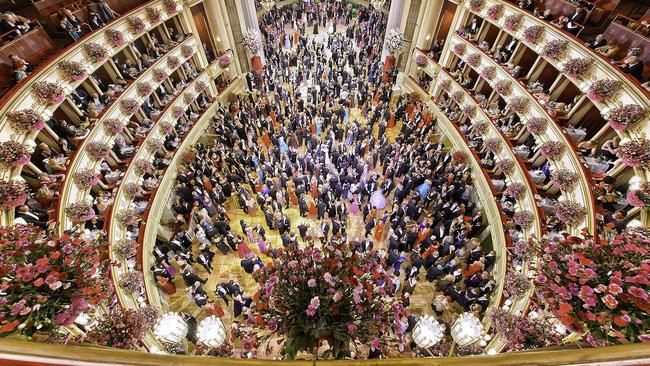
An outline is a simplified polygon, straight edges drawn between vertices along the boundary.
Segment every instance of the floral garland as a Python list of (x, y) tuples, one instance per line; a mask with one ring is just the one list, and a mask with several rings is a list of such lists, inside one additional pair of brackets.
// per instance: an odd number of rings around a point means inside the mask
[(500, 151), (501, 147), (501, 140), (498, 138), (486, 138), (484, 141), (483, 145), (486, 151), (492, 152), (496, 154)]
[(555, 141), (547, 141), (542, 144), (540, 148), (541, 155), (545, 158), (551, 160), (556, 160), (560, 158), (564, 152), (565, 146), (561, 142)]
[(459, 90), (454, 92), (451, 95), (452, 100), (457, 103), (460, 104), (464, 99), (465, 94), (464, 93), (464, 92)]
[(480, 121), (473, 124), (473, 131), (477, 134), (482, 135), (487, 131), (488, 127), (488, 123), (484, 121)]
[(562, 71), (566, 76), (575, 78), (584, 76), (591, 68), (595, 61), (593, 58), (574, 58), (564, 63), (562, 67)]
[(567, 191), (575, 187), (579, 180), (578, 174), (570, 170), (566, 169), (559, 169), (551, 172), (551, 180), (552, 184), (562, 190)]
[(32, 85), (32, 89), (37, 100), (41, 103), (49, 105), (56, 105), (62, 103), (65, 99), (65, 94), (63, 88), (58, 85), (58, 84), (47, 81), (37, 81)]
[(481, 60), (481, 56), (477, 53), (471, 53), (466, 57), (465, 62), (472, 67), (476, 68), (479, 64), (480, 65)]
[(505, 79), (501, 79), (495, 82), (494, 89), (498, 94), (503, 96), (507, 95), (511, 92), (512, 88), (512, 84), (510, 80)]
[(527, 229), (532, 225), (534, 221), (534, 217), (533, 213), (528, 210), (521, 210), (523, 211), (518, 211), (514, 213), (513, 217), (515, 224), (523, 228), (523, 229)]
[(484, 0), (469, 0), (468, 2), (468, 6), (470, 10), (474, 12), (478, 12), (483, 8), (484, 4)]
[(85, 201), (79, 201), (69, 204), (65, 209), (65, 213), (73, 222), (78, 223), (88, 221), (95, 217), (95, 212), (93, 209), (91, 204)]
[(32, 109), (25, 109), (21, 110), (7, 113), (7, 118), (10, 125), (15, 131), (20, 132), (24, 132), (39, 131), (45, 126), (45, 122), (41, 115), (36, 111)]
[(111, 148), (108, 143), (97, 141), (92, 141), (86, 146), (86, 150), (89, 156), (94, 160), (102, 160), (108, 157), (110, 153)]
[(504, 287), (503, 289), (506, 297), (511, 298), (515, 298), (523, 295), (532, 288), (532, 283), (528, 279), (528, 278), (520, 273), (514, 272), (510, 272), (506, 274), (504, 281)]
[(615, 343), (648, 342), (647, 330), (650, 326), (648, 294), (647, 286), (650, 269), (647, 264), (647, 258), (650, 251), (650, 241), (647, 235), (629, 229), (610, 238), (595, 240), (591, 237), (583, 238), (571, 236), (547, 235), (539, 242), (541, 260), (537, 262), (536, 292), (539, 299), (569, 331), (580, 333), (589, 332), (585, 339), (592, 345), (605, 345)]
[(23, 180), (12, 180), (10, 181), (0, 180), (0, 202), (2, 202), (0, 207), (3, 209), (12, 209), (21, 205), (25, 203), (30, 190), (28, 184)]
[(120, 226), (124, 228), (137, 225), (139, 218), (138, 213), (133, 209), (128, 208), (124, 209), (117, 213), (116, 218), (115, 216), (117, 222)]
[(199, 93), (207, 89), (208, 85), (207, 82), (203, 81), (200, 81), (195, 84), (195, 91)]
[(81, 62), (67, 60), (63, 60), (58, 63), (58, 67), (62, 73), (65, 79), (69, 81), (79, 81), (83, 80), (87, 77), (87, 73)]
[(151, 151), (154, 152), (155, 152), (159, 151), (164, 148), (164, 145), (162, 139), (156, 138), (152, 138), (147, 141), (147, 144)]
[(148, 82), (138, 82), (136, 85), (136, 90), (139, 96), (146, 97), (150, 95), (153, 91), (153, 86)]
[(465, 152), (461, 151), (454, 151), (452, 154), (452, 160), (459, 164), (463, 164), (467, 161), (468, 157), (468, 156)]
[(196, 98), (196, 96), (194, 93), (190, 92), (186, 92), (183, 96), (183, 99), (186, 104), (190, 104), (194, 102)]
[(102, 62), (106, 61), (109, 57), (109, 50), (101, 44), (94, 42), (88, 42), (84, 44), (84, 50), (90, 59), (92, 63)]
[(419, 67), (424, 67), (428, 64), (428, 60), (427, 57), (421, 54), (418, 54), (416, 57), (415, 62), (416, 60), (416, 65)]
[(105, 121), (104, 122), (104, 128), (107, 134), (112, 136), (115, 135), (119, 134), (123, 132), (125, 126), (123, 122), (120, 120), (115, 118), (111, 118)]
[(502, 159), (497, 162), (496, 167), (504, 173), (504, 174), (508, 175), (513, 172), (515, 164), (515, 162), (511, 159)]
[(558, 345), (562, 343), (562, 336), (556, 332), (553, 326), (547, 320), (539, 319), (532, 319), (526, 316), (513, 314), (503, 309), (495, 308), (490, 312), (489, 317), (492, 322), (491, 328), (506, 342), (507, 349), (517, 351), (530, 349), (534, 349)]
[(112, 252), (114, 255), (115, 259), (119, 261), (123, 261), (133, 257), (137, 254), (137, 249), (138, 245), (136, 241), (133, 240), (123, 239), (112, 245)]
[(626, 198), (627, 198), (627, 203), (635, 207), (646, 208), (650, 207), (650, 182), (642, 183), (638, 189), (628, 191)]
[(508, 102), (508, 108), (516, 113), (525, 113), (527, 110), (529, 106), (530, 100), (528, 97), (522, 96), (516, 96), (511, 98)]
[(464, 105), (462, 108), (462, 114), (467, 117), (469, 118), (473, 118), (475, 116), (476, 112), (476, 107), (473, 105)]
[(532, 246), (532, 242), (527, 240), (519, 240), (514, 244), (513, 249), (513, 253), (516, 259), (520, 263), (526, 262), (532, 258), (532, 254), (533, 250)]
[(400, 30), (396, 29), (391, 29), (386, 35), (384, 44), (386, 48), (390, 54), (396, 56), (400, 54), (404, 50), (405, 41), (404, 34)]
[(540, 135), (544, 133), (546, 130), (548, 126), (548, 122), (545, 118), (537, 117), (533, 117), (527, 121), (526, 126), (527, 130), (531, 133), (536, 135)]
[(535, 44), (538, 42), (541, 37), (542, 33), (544, 32), (544, 28), (542, 26), (534, 25), (525, 29), (523, 33), (524, 40), (526, 43), (530, 43)]
[(464, 43), (458, 43), (453, 46), (452, 50), (454, 54), (460, 57), (465, 53), (466, 47)]
[(144, 293), (144, 277), (142, 272), (137, 270), (129, 270), (121, 275), (119, 281), (119, 286), (123, 288), (127, 293), (134, 295), (139, 295)]
[(568, 41), (558, 39), (554, 39), (544, 44), (542, 51), (542, 55), (547, 58), (552, 60), (556, 60), (560, 58), (565, 55), (568, 48)]
[(481, 69), (479, 74), (480, 74), (481, 77), (487, 80), (489, 80), (493, 79), (496, 75), (496, 69), (495, 67), (490, 65), (491, 66), (487, 66)]
[(617, 150), (617, 156), (621, 159), (623, 163), (629, 166), (634, 167), (650, 168), (650, 140), (641, 137), (637, 137), (620, 144), (619, 148)]
[(84, 169), (73, 172), (73, 181), (81, 190), (86, 190), (96, 185), (100, 182), (98, 175), (96, 171), (92, 169)]
[(125, 45), (126, 43), (126, 39), (125, 41), (124, 35), (121, 31), (109, 28), (105, 32), (106, 37), (109, 43), (114, 47), (121, 47)]
[(13, 167), (16, 168), (22, 166), (26, 164), (30, 161), (32, 151), (27, 146), (16, 141), (11, 140), (0, 143), (0, 166), (5, 168), (9, 168)]
[(555, 215), (557, 219), (569, 225), (574, 225), (584, 220), (586, 216), (586, 210), (583, 206), (576, 202), (572, 201), (559, 201), (555, 206)]
[(232, 62), (232, 60), (228, 54), (223, 54), (225, 55), (220, 56), (218, 61), (220, 68), (224, 69), (228, 67)]
[(125, 197), (129, 200), (133, 199), (133, 198), (141, 196), (142, 190), (142, 189), (141, 185), (135, 182), (129, 182), (124, 185), (122, 189)]
[(600, 79), (593, 83), (590, 88), (587, 94), (588, 98), (593, 101), (605, 101), (611, 98), (617, 94), (622, 87), (622, 83), (620, 81), (612, 79)]
[(248, 29), (242, 36), (242, 46), (252, 54), (255, 54), (262, 46), (262, 42), (258, 31), (253, 29)]
[(154, 78), (157, 82), (163, 82), (168, 76), (167, 72), (163, 69), (161, 68), (154, 68), (153, 72)]
[(504, 193), (505, 196), (515, 198), (513, 199), (519, 200), (524, 197), (524, 196), (526, 192), (526, 186), (523, 184), (518, 182), (514, 182), (510, 184), (509, 184)]
[(170, 15), (175, 14), (177, 11), (177, 5), (175, 1), (173, 0), (163, 0), (163, 7), (166, 13)]
[(608, 121), (611, 127), (616, 130), (624, 130), (640, 121), (642, 119), (647, 115), (647, 109), (639, 105), (635, 104), (628, 104), (621, 107), (613, 109), (609, 112), (608, 117)]
[(152, 6), (145, 9), (145, 11), (147, 18), (151, 24), (156, 24), (160, 22), (162, 18), (161, 12), (156, 7)]
[(130, 32), (135, 35), (139, 35), (145, 32), (146, 28), (146, 25), (142, 19), (136, 16), (128, 16), (126, 20), (129, 28)]
[(491, 6), (487, 9), (486, 14), (487, 18), (491, 20), (496, 20), (500, 18), (503, 14), (504, 10), (504, 6), (501, 4), (496, 4)]
[(154, 166), (153, 165), (150, 161), (144, 159), (140, 159), (136, 161), (135, 162), (135, 170), (136, 174), (140, 176), (146, 173), (150, 172), (154, 170)]
[[(83, 342), (109, 347), (125, 349), (137, 349), (140, 341), (144, 334), (152, 329), (147, 323), (140, 310), (128, 309), (124, 309), (120, 306), (115, 306), (111, 308), (109, 313), (104, 316), (92, 330), (83, 337)], [(114, 331), (117, 329), (121, 331)]]
[(167, 64), (171, 69), (175, 69), (179, 67), (181, 65), (181, 61), (179, 57), (175, 56), (169, 56), (167, 59)]
[(192, 57), (195, 53), (195, 48), (189, 45), (182, 45), (181, 48), (181, 54), (184, 58), (188, 58)]
[(503, 28), (506, 30), (511, 31), (515, 31), (519, 26), (523, 17), (521, 14), (512, 14), (505, 17)]
[(131, 98), (125, 98), (120, 101), (120, 109), (122, 113), (128, 115), (132, 115), (136, 113), (140, 109), (140, 105), (135, 99)]

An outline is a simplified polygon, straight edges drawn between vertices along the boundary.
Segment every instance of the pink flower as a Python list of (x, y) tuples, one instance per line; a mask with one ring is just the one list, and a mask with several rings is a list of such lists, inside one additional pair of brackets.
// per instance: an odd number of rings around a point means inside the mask
[(644, 300), (647, 301), (648, 299), (648, 293), (644, 290), (638, 287), (634, 286), (630, 286), (627, 291), (631, 295)]
[(333, 297), (333, 300), (336, 304), (341, 299), (343, 295), (342, 295), (341, 291), (336, 291), (336, 292)]
[(315, 279), (312, 278), (307, 281), (307, 283), (308, 287), (313, 288), (317, 286), (317, 283)]
[(371, 342), (370, 347), (371, 345), (371, 350), (377, 350), (379, 347), (379, 339), (375, 337)]
[(608, 288), (610, 293), (615, 296), (623, 292), (623, 289), (617, 284), (614, 283), (610, 284)]
[(320, 306), (320, 301), (318, 296), (314, 296), (310, 301), (310, 303), (306, 312), (309, 317), (314, 316), (317, 310)]
[(618, 301), (610, 294), (608, 294), (603, 297), (602, 298), (603, 303), (609, 308), (611, 309), (615, 309), (617, 307), (618, 303)]
[(351, 323), (347, 325), (348, 332), (351, 334), (353, 334), (355, 333), (357, 329), (357, 325)]
[(326, 272), (323, 277), (325, 282), (331, 286), (335, 286), (336, 284), (334, 280), (333, 279), (332, 275), (328, 272)]
[(297, 268), (299, 263), (298, 262), (297, 260), (290, 260), (288, 264), (289, 268), (293, 269)]

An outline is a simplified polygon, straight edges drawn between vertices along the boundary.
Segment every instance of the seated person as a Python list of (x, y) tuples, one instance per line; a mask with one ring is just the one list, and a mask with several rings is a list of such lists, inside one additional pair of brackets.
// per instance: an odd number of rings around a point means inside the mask
[(590, 48), (594, 50), (607, 44), (607, 40), (605, 38), (603, 34), (598, 34), (593, 41), (584, 43), (586, 44), (584, 45)]
[(642, 79), (642, 75), (644, 66), (643, 60), (642, 62), (637, 56), (633, 56), (626, 58), (625, 63), (621, 67), (622, 71), (629, 74), (635, 78), (639, 81), (643, 80)]
[(611, 58), (615, 56), (619, 51), (619, 47), (618, 43), (614, 40), (610, 40), (605, 46), (602, 46), (595, 49), (597, 53), (598, 52), (606, 57)]

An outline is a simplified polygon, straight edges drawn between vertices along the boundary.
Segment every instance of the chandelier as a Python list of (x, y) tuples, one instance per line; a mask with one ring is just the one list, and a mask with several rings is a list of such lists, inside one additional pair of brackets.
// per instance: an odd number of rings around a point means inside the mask
[(379, 10), (382, 9), (385, 3), (385, 0), (371, 0), (371, 2), (370, 3), (375, 10)]
[(451, 333), (452, 337), (457, 344), (461, 346), (465, 346), (479, 340), (483, 331), (483, 327), (479, 319), (474, 314), (466, 312), (458, 317), (451, 327)]
[(197, 329), (197, 337), (200, 342), (207, 346), (211, 348), (217, 348), (224, 344), (227, 336), (226, 330), (220, 318), (213, 315), (206, 318), (201, 321)]
[(272, 9), (275, 5), (275, 0), (261, 0), (260, 3), (262, 7), (266, 10), (268, 10)]
[(179, 344), (188, 333), (188, 325), (178, 313), (174, 312), (170, 312), (161, 316), (154, 328), (153, 332), (157, 339), (166, 344)]
[(412, 331), (412, 338), (417, 346), (425, 349), (436, 345), (443, 338), (446, 327), (435, 319), (429, 315), (421, 316)]

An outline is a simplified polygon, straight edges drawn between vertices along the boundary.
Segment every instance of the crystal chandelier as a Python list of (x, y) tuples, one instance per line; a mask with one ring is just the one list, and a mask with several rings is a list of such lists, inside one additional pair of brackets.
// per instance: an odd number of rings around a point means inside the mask
[(413, 340), (418, 347), (426, 349), (435, 345), (440, 342), (444, 334), (446, 327), (435, 319), (429, 315), (421, 316), (413, 329), (411, 334)]
[(220, 318), (213, 315), (206, 318), (201, 321), (197, 329), (197, 337), (200, 342), (207, 346), (211, 348), (217, 348), (224, 344), (227, 337), (227, 333), (225, 328)]
[(375, 10), (379, 10), (383, 8), (385, 1), (386, 0), (371, 0), (371, 2), (370, 3)]
[(458, 345), (465, 346), (479, 340), (483, 331), (483, 327), (479, 319), (472, 313), (465, 312), (458, 317), (451, 327), (451, 336)]
[(153, 332), (157, 339), (166, 344), (179, 344), (188, 333), (188, 325), (178, 313), (174, 312), (170, 312), (161, 316), (154, 328)]
[(272, 9), (275, 5), (275, 0), (261, 0), (260, 3), (262, 7), (266, 10), (268, 10)]

